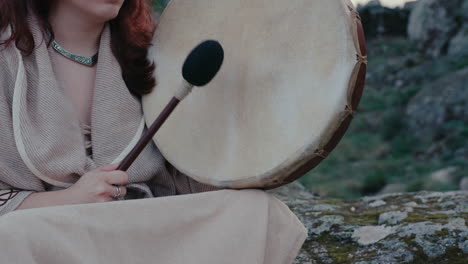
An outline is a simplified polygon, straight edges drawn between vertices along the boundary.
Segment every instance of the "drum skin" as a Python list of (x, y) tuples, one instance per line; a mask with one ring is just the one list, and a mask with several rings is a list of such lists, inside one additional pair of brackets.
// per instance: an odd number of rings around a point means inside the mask
[(292, 1), (276, 0), (172, 0), (162, 14), (153, 42), (149, 57), (156, 65), (155, 77), (158, 83), (152, 93), (143, 97), (143, 109), (147, 125), (151, 124), (174, 95), (176, 89), (182, 84), (181, 67), (188, 53), (203, 40), (214, 39), (222, 43), (225, 53), (224, 64), (216, 77), (207, 86), (195, 89), (175, 110), (153, 139), (165, 158), (181, 172), (200, 182), (220, 187), (237, 189), (248, 188), (271, 189), (291, 182), (307, 173), (328, 156), (341, 139), (353, 118), (363, 92), (367, 60), (364, 34), (359, 16), (349, 0), (296, 0)]

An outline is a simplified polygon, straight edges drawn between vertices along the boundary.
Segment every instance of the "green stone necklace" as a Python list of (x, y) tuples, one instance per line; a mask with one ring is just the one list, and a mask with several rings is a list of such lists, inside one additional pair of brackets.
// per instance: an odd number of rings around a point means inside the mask
[(97, 63), (98, 57), (98, 53), (95, 55), (91, 57), (86, 57), (73, 54), (70, 52), (61, 47), (54, 39), (52, 42), (52, 47), (59, 53), (65, 57), (71, 60), (79, 63), (83, 65), (91, 67), (95, 65)]

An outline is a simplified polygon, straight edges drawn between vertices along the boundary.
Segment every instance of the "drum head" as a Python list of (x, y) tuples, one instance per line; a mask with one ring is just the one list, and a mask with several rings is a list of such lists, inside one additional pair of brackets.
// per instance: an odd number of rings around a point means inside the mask
[(327, 156), (340, 140), (349, 124), (361, 96), (365, 72), (366, 57), (364, 36), (359, 18), (351, 3), (346, 0), (297, 0), (293, 1), (275, 0), (172, 0), (161, 17), (149, 57), (156, 62), (155, 76), (158, 84), (152, 93), (143, 97), (143, 108), (148, 128), (170, 100), (182, 82), (181, 67), (188, 53), (203, 40), (212, 39), (219, 41), (223, 46), (225, 53), (224, 65), (213, 81), (203, 88), (197, 88), (179, 105), (154, 137), (155, 143), (168, 161), (183, 173), (202, 183), (231, 188), (271, 188), (288, 183), (305, 174)]

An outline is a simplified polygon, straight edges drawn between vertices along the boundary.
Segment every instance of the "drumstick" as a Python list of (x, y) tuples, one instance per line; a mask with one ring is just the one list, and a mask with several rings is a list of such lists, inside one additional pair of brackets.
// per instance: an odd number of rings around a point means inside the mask
[(117, 169), (118, 170), (126, 171), (136, 159), (142, 151), (151, 140), (159, 129), (176, 107), (191, 91), (194, 86), (200, 87), (204, 86), (210, 82), (218, 72), (224, 60), (224, 52), (222, 47), (217, 41), (211, 40), (207, 40), (195, 47), (190, 53), (186, 59), (182, 67), (183, 83), (176, 91), (174, 96), (166, 106), (129, 154), (124, 158)]

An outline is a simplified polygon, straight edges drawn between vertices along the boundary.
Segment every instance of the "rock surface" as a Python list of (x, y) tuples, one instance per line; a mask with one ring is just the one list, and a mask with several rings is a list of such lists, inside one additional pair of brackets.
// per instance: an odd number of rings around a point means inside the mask
[(468, 68), (466, 68), (443, 77), (427, 87), (420, 91), (417, 95), (412, 98), (407, 107), (406, 112), (408, 119), (410, 130), (418, 135), (432, 139), (442, 132), (443, 126), (451, 121), (459, 121), (468, 122)]
[(464, 177), (460, 182), (460, 190), (467, 191), (468, 191), (468, 177)]
[[(451, 40), (448, 52), (449, 55), (467, 55), (468, 53), (468, 48), (467, 50), (468, 42), (468, 23), (466, 23), (456, 36)], [(468, 10), (468, 8), (465, 9)]]
[(362, 198), (357, 200), (346, 200), (323, 198), (309, 194), (297, 183), (279, 188), (271, 192), (285, 202), (300, 219), (308, 229), (309, 235), (294, 263), (299, 264), (331, 263), (382, 264), (418, 263), (459, 264), (465, 263), (468, 258), (468, 191), (442, 192), (396, 193)]
[(468, 46), (468, 1), (464, 0), (459, 10), (459, 14), (458, 19), (461, 22), (459, 23), (461, 28), (452, 40), (451, 40), (448, 52), (451, 55), (467, 55), (468, 51), (466, 47)]
[[(467, 15), (468, 5), (468, 0), (452, 0), (448, 1), (432, 0), (420, 0), (416, 5), (411, 13), (408, 28), (408, 36), (417, 43), (419, 47), (427, 55), (431, 57), (436, 57), (447, 54), (450, 47), (452, 53), (457, 52), (468, 45), (467, 38), (463, 33), (468, 23)], [(450, 42), (455, 38), (453, 44)]]

